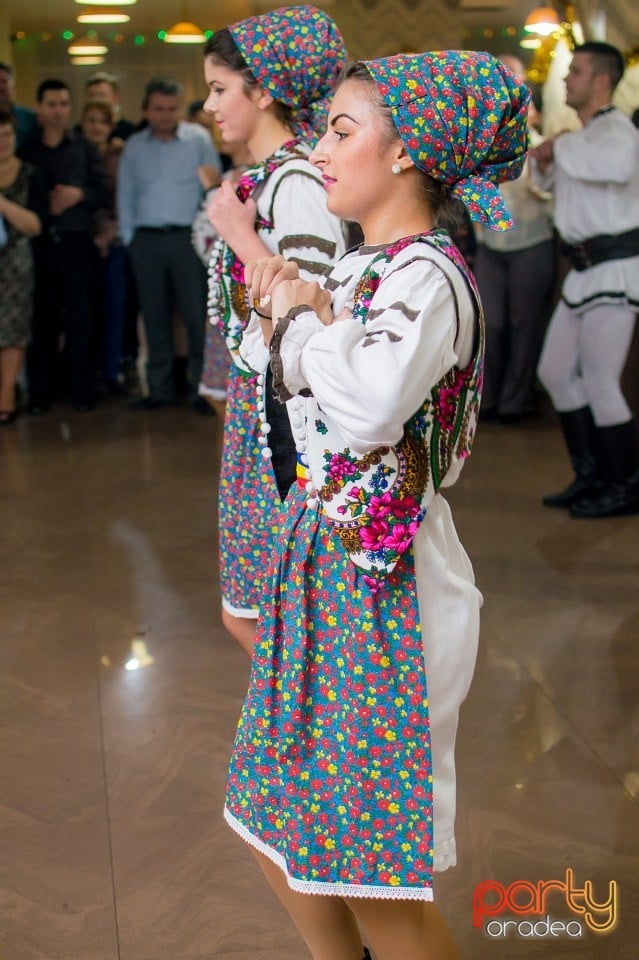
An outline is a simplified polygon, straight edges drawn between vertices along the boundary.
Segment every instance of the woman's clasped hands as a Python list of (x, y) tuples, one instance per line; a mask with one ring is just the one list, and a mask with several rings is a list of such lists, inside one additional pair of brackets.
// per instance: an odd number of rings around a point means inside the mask
[(313, 311), (325, 326), (331, 325), (334, 321), (330, 294), (315, 281), (308, 281), (300, 278), (298, 268), (296, 263), (281, 256), (259, 258), (247, 264), (245, 270), (245, 283), (252, 306), (260, 319), (265, 341), (268, 344), (279, 319), (287, 315), (291, 309), (301, 306), (306, 307)]

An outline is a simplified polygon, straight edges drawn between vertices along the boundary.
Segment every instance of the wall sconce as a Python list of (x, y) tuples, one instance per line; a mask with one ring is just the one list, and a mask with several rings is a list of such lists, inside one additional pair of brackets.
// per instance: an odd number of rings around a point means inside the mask
[(533, 9), (527, 17), (523, 28), (525, 32), (539, 35), (540, 36), (548, 36), (559, 30), (561, 23), (559, 15), (551, 6), (540, 6)]
[(86, 11), (79, 14), (76, 19), (81, 23), (98, 24), (103, 23), (108, 24), (129, 22), (131, 18), (129, 14), (114, 7), (89, 7)]
[(186, 44), (203, 43), (206, 39), (202, 30), (192, 22), (186, 21), (180, 21), (167, 30), (163, 38), (164, 43)]
[(83, 37), (74, 40), (68, 48), (69, 55), (74, 56), (100, 56), (108, 53), (108, 47), (100, 41), (91, 37)]
[(104, 63), (105, 59), (105, 56), (94, 56), (89, 55), (85, 56), (72, 56), (70, 59), (70, 63), (75, 66), (95, 66)]

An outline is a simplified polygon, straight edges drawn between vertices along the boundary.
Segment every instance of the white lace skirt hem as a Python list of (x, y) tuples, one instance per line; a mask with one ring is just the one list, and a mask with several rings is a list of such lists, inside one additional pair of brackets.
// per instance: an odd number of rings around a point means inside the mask
[(235, 617), (240, 618), (257, 620), (260, 611), (256, 608), (243, 608), (237, 607), (230, 603), (226, 598), (222, 597), (222, 605), (223, 609)]
[(416, 888), (414, 887), (368, 886), (357, 884), (335, 883), (327, 883), (315, 881), (302, 881), (291, 876), (288, 872), (285, 860), (281, 855), (256, 837), (234, 817), (232, 813), (225, 806), (224, 817), (231, 828), (236, 832), (249, 844), (273, 862), (283, 871), (289, 887), (296, 892), (312, 895), (383, 899), (410, 900), (433, 901), (433, 887)]
[(223, 389), (210, 388), (200, 382), (198, 386), (198, 393), (200, 396), (209, 397), (214, 400), (222, 402), (225, 402), (227, 398), (227, 391)]

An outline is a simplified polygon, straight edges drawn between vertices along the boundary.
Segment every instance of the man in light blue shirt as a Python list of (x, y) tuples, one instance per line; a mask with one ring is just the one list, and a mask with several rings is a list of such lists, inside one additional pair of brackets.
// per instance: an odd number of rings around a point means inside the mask
[(143, 409), (153, 409), (174, 403), (176, 398), (173, 370), (173, 303), (177, 306), (187, 329), (189, 397), (196, 407), (204, 344), (206, 297), (206, 276), (204, 268), (191, 243), (191, 226), (203, 195), (201, 176), (206, 183), (211, 181), (211, 168), (218, 172), (221, 168), (219, 157), (209, 136), (200, 126), (179, 121), (182, 93), (180, 85), (170, 78), (156, 77), (147, 84), (142, 107), (147, 126), (127, 140), (121, 159), (118, 174), (117, 201), (120, 236), (129, 250), (143, 317), (148, 349), (147, 371), (149, 394), (136, 404)]

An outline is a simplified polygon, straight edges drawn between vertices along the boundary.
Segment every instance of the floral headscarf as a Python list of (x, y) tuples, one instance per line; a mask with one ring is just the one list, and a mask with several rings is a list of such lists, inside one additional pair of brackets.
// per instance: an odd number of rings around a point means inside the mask
[(339, 74), (346, 60), (346, 51), (342, 37), (335, 23), (323, 12), (311, 5), (285, 7), (235, 23), (228, 28), (234, 41), (254, 76), (276, 99), (292, 108), (294, 134), (312, 144), (324, 130), (331, 97)]
[(417, 167), (452, 188), (451, 193), (464, 202), (472, 219), (484, 223), (494, 229), (508, 229), (514, 225), (496, 184), (515, 179), (521, 174), (527, 148), (527, 107), (531, 92), (502, 63), (488, 53), (461, 51), (444, 51), (419, 54), (405, 54), (364, 62), (392, 114), (393, 120), (411, 158)]

